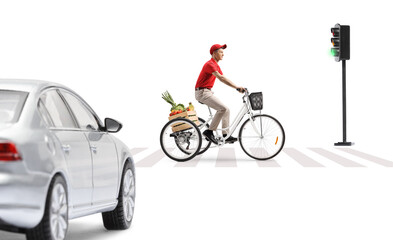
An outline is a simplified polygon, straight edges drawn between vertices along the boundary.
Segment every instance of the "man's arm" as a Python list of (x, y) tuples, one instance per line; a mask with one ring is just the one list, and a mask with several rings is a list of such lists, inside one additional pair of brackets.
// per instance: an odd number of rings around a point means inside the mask
[(244, 88), (236, 85), (229, 79), (223, 75), (222, 75), (217, 71), (216, 71), (212, 73), (215, 77), (225, 84), (231, 87), (236, 89), (240, 89), (240, 92), (244, 92), (245, 90)]

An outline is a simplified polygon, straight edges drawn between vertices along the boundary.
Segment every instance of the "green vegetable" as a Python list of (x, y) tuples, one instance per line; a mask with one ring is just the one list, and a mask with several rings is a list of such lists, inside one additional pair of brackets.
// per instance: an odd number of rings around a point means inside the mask
[(173, 99), (171, 95), (170, 95), (168, 91), (167, 91), (163, 93), (162, 94), (162, 98), (167, 102), (172, 105), (171, 111), (172, 110), (174, 110), (176, 106), (176, 104)]
[(185, 111), (185, 108), (183, 104), (177, 104), (176, 109), (179, 110)]
[(185, 111), (185, 108), (183, 104), (176, 104), (173, 99), (169, 92), (167, 91), (163, 93), (162, 94), (162, 98), (172, 106), (171, 111), (174, 110), (180, 110)]

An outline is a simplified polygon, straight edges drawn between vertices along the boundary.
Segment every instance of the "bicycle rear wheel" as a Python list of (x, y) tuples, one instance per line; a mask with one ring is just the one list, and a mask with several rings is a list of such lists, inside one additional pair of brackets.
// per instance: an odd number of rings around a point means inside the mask
[(285, 141), (285, 133), (283, 128), (281, 124), (274, 118), (268, 115), (255, 115), (254, 117), (245, 121), (241, 127), (239, 133), (239, 141), (242, 148), (245, 153), (249, 156), (255, 159), (260, 160), (267, 160), (272, 158), (276, 156), (282, 149), (284, 145)]
[(199, 151), (201, 147), (202, 137), (201, 133), (197, 126), (191, 121), (187, 119), (181, 118), (176, 118), (168, 122), (163, 128), (160, 135), (160, 141), (161, 147), (164, 153), (170, 158), (176, 161), (186, 161), (192, 159)]

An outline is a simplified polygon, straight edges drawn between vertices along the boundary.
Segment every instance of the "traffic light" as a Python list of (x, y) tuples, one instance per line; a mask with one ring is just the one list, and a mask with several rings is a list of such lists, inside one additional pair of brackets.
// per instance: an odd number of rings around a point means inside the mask
[(338, 142), (333, 145), (338, 146), (350, 146), (354, 144), (353, 142), (347, 142), (346, 137), (346, 60), (350, 59), (350, 25), (344, 25), (336, 24), (331, 30), (332, 35), (331, 42), (333, 46), (331, 49), (331, 55), (335, 57), (335, 61), (339, 62), (340, 60), (342, 63), (342, 82), (343, 116), (343, 142)]
[(349, 60), (350, 58), (350, 26), (346, 25), (344, 25), (336, 24), (332, 29), (331, 27), (331, 32), (333, 36), (331, 39), (331, 42), (333, 46), (333, 48), (331, 48), (331, 55), (335, 57), (336, 62), (343, 60)]

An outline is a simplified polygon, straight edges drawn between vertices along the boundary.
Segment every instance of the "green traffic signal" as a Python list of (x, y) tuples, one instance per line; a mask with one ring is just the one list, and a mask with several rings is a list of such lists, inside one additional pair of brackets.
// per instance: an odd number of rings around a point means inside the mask
[(331, 52), (330, 52), (333, 57), (335, 57), (339, 56), (339, 49), (337, 48), (331, 48)]

